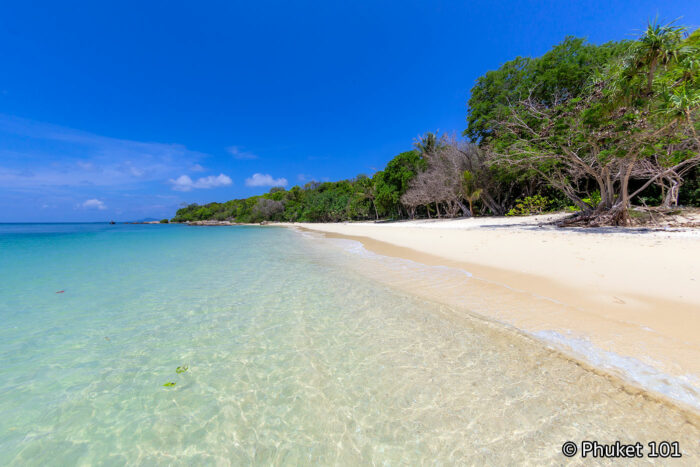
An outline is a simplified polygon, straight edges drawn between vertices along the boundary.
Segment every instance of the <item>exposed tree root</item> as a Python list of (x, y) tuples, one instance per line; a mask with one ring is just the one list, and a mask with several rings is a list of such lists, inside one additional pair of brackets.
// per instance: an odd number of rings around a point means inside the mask
[(615, 226), (627, 226), (631, 225), (631, 220), (627, 211), (620, 209), (613, 209), (613, 210), (581, 212), (557, 222), (557, 226), (562, 227), (592, 227)]
[(595, 210), (576, 213), (555, 223), (559, 227), (687, 227), (700, 227), (700, 223), (696, 209), (683, 209), (645, 206), (626, 209), (614, 208), (607, 210)]

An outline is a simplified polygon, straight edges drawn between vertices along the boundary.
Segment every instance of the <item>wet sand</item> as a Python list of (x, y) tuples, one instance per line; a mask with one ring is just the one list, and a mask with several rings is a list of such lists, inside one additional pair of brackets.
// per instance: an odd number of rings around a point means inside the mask
[[(470, 273), (470, 277), (458, 274), (432, 281), (393, 278), (394, 284), (419, 295), (461, 308), (521, 330), (595, 366), (698, 412), (700, 407), (700, 235), (698, 231), (659, 232), (558, 229), (540, 224), (552, 219), (546, 215), (527, 218), (496, 218), (388, 223), (291, 224), (329, 236), (359, 241), (367, 250), (383, 256), (407, 259), (424, 265), (441, 266)], [(385, 274), (377, 280), (388, 280)]]

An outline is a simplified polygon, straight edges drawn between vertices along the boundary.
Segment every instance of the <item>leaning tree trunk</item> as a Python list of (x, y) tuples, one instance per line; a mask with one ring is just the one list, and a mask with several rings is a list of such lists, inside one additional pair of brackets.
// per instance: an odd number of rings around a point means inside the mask
[(674, 177), (670, 177), (665, 177), (665, 181), (669, 184), (664, 183), (663, 186), (665, 190), (665, 195), (663, 199), (662, 203), (660, 207), (665, 208), (670, 208), (678, 206), (679, 189), (681, 184), (679, 180)]
[(413, 220), (415, 217), (417, 207), (415, 206), (406, 206), (407, 215)]
[(461, 210), (463, 215), (464, 213), (464, 205), (457, 199), (452, 201), (451, 200), (452, 205), (451, 212), (451, 217), (457, 217), (458, 214)]
[(505, 209), (488, 194), (485, 190), (482, 194), (482, 199), (484, 203), (491, 212), (495, 215), (500, 216), (505, 214)]
[(470, 206), (467, 208), (462, 201), (458, 199), (456, 202), (458, 203), (459, 207), (461, 210), (464, 217), (469, 217), (473, 216), (473, 212), (471, 209), (471, 201), (469, 201)]

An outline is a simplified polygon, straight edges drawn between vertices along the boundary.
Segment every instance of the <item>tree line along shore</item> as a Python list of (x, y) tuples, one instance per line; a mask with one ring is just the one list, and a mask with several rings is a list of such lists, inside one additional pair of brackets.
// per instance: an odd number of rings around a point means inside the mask
[(468, 101), (467, 126), (460, 137), (430, 131), (417, 139), (412, 150), (396, 155), (380, 172), (335, 182), (312, 182), (289, 189), (274, 187), (266, 194), (219, 203), (191, 204), (178, 210), (172, 222), (223, 221), (246, 223), (269, 221), (306, 222), (455, 217), (485, 215), (510, 216), (567, 210), (572, 214), (561, 223), (567, 225), (630, 225), (677, 212), (683, 207), (700, 208), (700, 29), (691, 32), (681, 25), (651, 22), (636, 40), (626, 40), (594, 45), (581, 38), (568, 37), (539, 58), (518, 57), (478, 78)]

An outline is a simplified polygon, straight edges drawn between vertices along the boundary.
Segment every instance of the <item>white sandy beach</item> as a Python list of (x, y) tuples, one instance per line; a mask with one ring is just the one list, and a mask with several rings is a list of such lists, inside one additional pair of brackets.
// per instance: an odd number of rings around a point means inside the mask
[[(590, 363), (624, 375), (627, 379), (698, 409), (700, 405), (700, 230), (657, 231), (590, 229), (560, 229), (542, 224), (554, 219), (552, 215), (521, 218), (485, 218), (450, 220), (429, 220), (382, 223), (290, 224), (330, 236), (358, 240), (369, 250), (382, 255), (409, 259), (423, 264), (448, 266), (465, 270), (474, 276), (468, 282), (441, 287), (424, 287), (419, 283), (404, 285), (416, 293), (451, 304), (467, 304), (469, 311), (513, 326), (579, 356), (584, 355)], [(478, 295), (499, 306), (481, 306), (469, 298)]]

